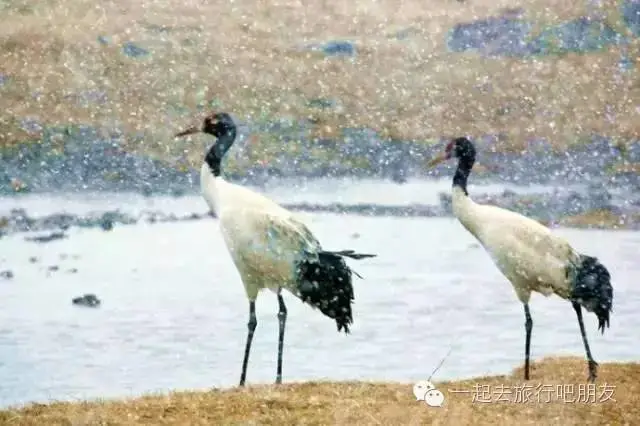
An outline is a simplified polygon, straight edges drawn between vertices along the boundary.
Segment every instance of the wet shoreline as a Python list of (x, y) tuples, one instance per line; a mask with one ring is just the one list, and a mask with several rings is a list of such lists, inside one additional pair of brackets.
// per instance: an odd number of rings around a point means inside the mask
[[(588, 216), (598, 211), (613, 219), (604, 223), (587, 223), (577, 226), (585, 228), (605, 228), (640, 229), (640, 196), (630, 200), (626, 195), (612, 194), (603, 187), (559, 191), (519, 193), (509, 188), (497, 193), (475, 193), (471, 195), (476, 202), (500, 206), (526, 215), (549, 225), (568, 225), (562, 221), (568, 217)], [(65, 237), (65, 231), (71, 228), (98, 228), (108, 232), (116, 226), (194, 221), (216, 217), (203, 206), (197, 210), (187, 206), (183, 212), (170, 212), (160, 209), (148, 208), (138, 212), (127, 212), (120, 208), (98, 209), (83, 213), (69, 212), (64, 210), (43, 214), (34, 213), (27, 208), (19, 207), (0, 212), (0, 237), (17, 233), (40, 233), (34, 237), (25, 237), (36, 243), (44, 243)], [(421, 203), (397, 204), (370, 202), (280, 202), (284, 207), (294, 212), (343, 214), (378, 217), (420, 217), (424, 218), (451, 217), (451, 195), (447, 192), (438, 192), (439, 203)], [(175, 197), (176, 206), (180, 204), (183, 197)], [(13, 204), (21, 205), (17, 196)]]
[[(180, 215), (149, 211), (139, 217), (110, 208), (84, 215), (57, 212), (39, 217), (21, 207), (19, 201), (23, 194), (54, 196), (62, 193), (137, 194), (150, 198), (167, 194), (178, 202), (181, 197), (199, 195), (199, 170), (185, 167), (181, 159), (161, 160), (130, 152), (121, 147), (123, 135), (114, 133), (109, 137), (90, 127), (70, 129), (47, 128), (39, 143), (1, 149), (0, 196), (15, 200), (16, 210), (0, 212), (0, 236), (18, 232), (63, 230), (69, 227), (101, 227), (105, 229), (124, 224), (167, 222), (202, 219), (208, 215), (203, 211), (184, 212)], [(486, 135), (474, 138), (477, 150), (477, 163), (469, 180), (472, 185), (496, 184), (513, 186), (499, 194), (486, 194), (479, 190), (470, 194), (477, 202), (493, 204), (519, 212), (549, 224), (562, 223), (564, 218), (585, 215), (607, 216), (608, 221), (583, 224), (594, 227), (640, 229), (640, 176), (633, 166), (640, 163), (640, 140), (622, 145), (608, 138), (595, 135), (565, 152), (558, 153), (545, 140), (530, 140), (526, 151), (518, 153), (501, 152), (497, 150), (499, 137)], [(318, 181), (351, 179), (355, 188), (362, 179), (398, 184), (390, 191), (399, 191), (403, 184), (437, 179), (450, 180), (456, 164), (451, 162), (430, 170), (425, 167), (426, 162), (443, 149), (445, 140), (429, 143), (383, 140), (373, 131), (344, 129), (342, 141), (311, 141), (307, 139), (287, 139), (287, 130), (279, 125), (260, 130), (276, 137), (283, 148), (270, 153), (269, 161), (255, 162), (249, 167), (226, 167), (225, 174), (230, 181), (260, 188), (292, 179), (296, 188)], [(295, 211), (335, 213), (377, 216), (441, 217), (451, 215), (449, 189), (439, 193), (439, 201), (423, 202), (418, 194), (410, 205), (387, 202), (356, 202), (348, 198), (320, 203), (304, 200), (282, 204)], [(238, 141), (230, 153), (230, 162), (267, 155), (248, 141), (255, 130), (242, 125)], [(533, 193), (528, 190), (532, 185), (546, 185), (555, 189)]]

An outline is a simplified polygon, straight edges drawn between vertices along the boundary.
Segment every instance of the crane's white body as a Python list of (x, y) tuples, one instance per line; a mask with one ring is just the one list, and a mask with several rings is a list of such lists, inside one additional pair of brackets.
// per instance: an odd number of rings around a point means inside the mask
[(481, 243), (503, 275), (511, 282), (521, 303), (528, 303), (532, 290), (547, 296), (554, 294), (566, 299), (571, 295), (571, 278), (567, 273), (567, 267), (570, 262), (577, 262), (579, 254), (563, 239), (552, 233), (550, 229), (534, 220), (514, 212), (494, 206), (477, 204), (458, 187), (454, 185), (452, 197), (453, 212), (463, 226)]
[(242, 279), (249, 301), (255, 301), (260, 290), (266, 288), (276, 291), (284, 287), (293, 293), (297, 293), (295, 279), (295, 264), (303, 254), (308, 259), (320, 250), (320, 244), (303, 223), (297, 220), (292, 213), (266, 197), (247, 188), (233, 184), (220, 177), (215, 177), (205, 162), (201, 169), (201, 191), (208, 205), (218, 218), (222, 236)]

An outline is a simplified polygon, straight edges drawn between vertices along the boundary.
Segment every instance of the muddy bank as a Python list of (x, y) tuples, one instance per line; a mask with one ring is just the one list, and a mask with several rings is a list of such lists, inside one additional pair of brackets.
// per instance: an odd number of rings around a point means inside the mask
[[(478, 202), (496, 205), (521, 213), (550, 225), (559, 224), (582, 227), (640, 229), (640, 195), (636, 194), (610, 192), (603, 186), (590, 185), (582, 188), (533, 193), (519, 193), (509, 190), (494, 194), (473, 193), (473, 198)], [(64, 212), (36, 216), (22, 208), (16, 208), (6, 212), (0, 212), (0, 236), (25, 232), (37, 232), (24, 238), (29, 241), (43, 244), (66, 238), (65, 231), (71, 228), (98, 228), (108, 232), (116, 226), (201, 220), (213, 217), (211, 213), (199, 211), (180, 214), (150, 209), (134, 214), (115, 209), (94, 211), (84, 214)], [(347, 203), (335, 202), (321, 203), (309, 202), (283, 203), (284, 207), (294, 211), (351, 214), (367, 216), (428, 217), (452, 216), (451, 197), (448, 192), (440, 192), (439, 204), (422, 204), (398, 205), (375, 203)], [(176, 197), (176, 203), (180, 203), (180, 197)]]

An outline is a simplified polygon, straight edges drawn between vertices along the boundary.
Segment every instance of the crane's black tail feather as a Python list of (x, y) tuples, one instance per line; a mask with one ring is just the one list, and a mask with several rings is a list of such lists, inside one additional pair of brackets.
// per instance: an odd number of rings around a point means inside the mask
[(359, 259), (376, 256), (374, 255), (356, 253), (352, 250), (345, 250), (340, 252), (320, 251), (316, 260), (304, 259), (297, 264), (298, 296), (302, 301), (318, 309), (326, 316), (336, 321), (338, 331), (344, 330), (345, 333), (349, 333), (349, 325), (353, 322), (351, 305), (354, 299), (354, 295), (352, 283), (352, 273), (362, 278), (355, 271), (351, 270), (342, 257), (346, 256), (354, 259)]
[(604, 334), (605, 327), (609, 328), (610, 318), (610, 314), (612, 311), (613, 295), (613, 291), (610, 274), (606, 267), (599, 262), (597, 258), (585, 255), (581, 255), (579, 265), (577, 266), (573, 290), (571, 295), (571, 299), (576, 301), (588, 311), (595, 313), (598, 319), (598, 329)]
[(337, 255), (347, 257), (358, 260), (361, 259), (366, 258), (375, 257), (378, 255), (372, 254), (365, 254), (357, 253), (353, 250), (343, 250), (341, 251), (324, 251), (324, 253), (328, 253)]

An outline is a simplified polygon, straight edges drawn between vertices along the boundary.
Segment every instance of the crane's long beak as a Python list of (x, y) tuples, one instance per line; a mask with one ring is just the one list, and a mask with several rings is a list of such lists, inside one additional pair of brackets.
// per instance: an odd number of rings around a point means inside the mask
[(443, 153), (438, 155), (428, 162), (427, 165), (428, 168), (432, 168), (441, 163), (448, 159), (447, 158), (446, 154)]
[(201, 129), (196, 126), (192, 126), (174, 135), (174, 137), (183, 137), (191, 134), (200, 133), (201, 131)]

